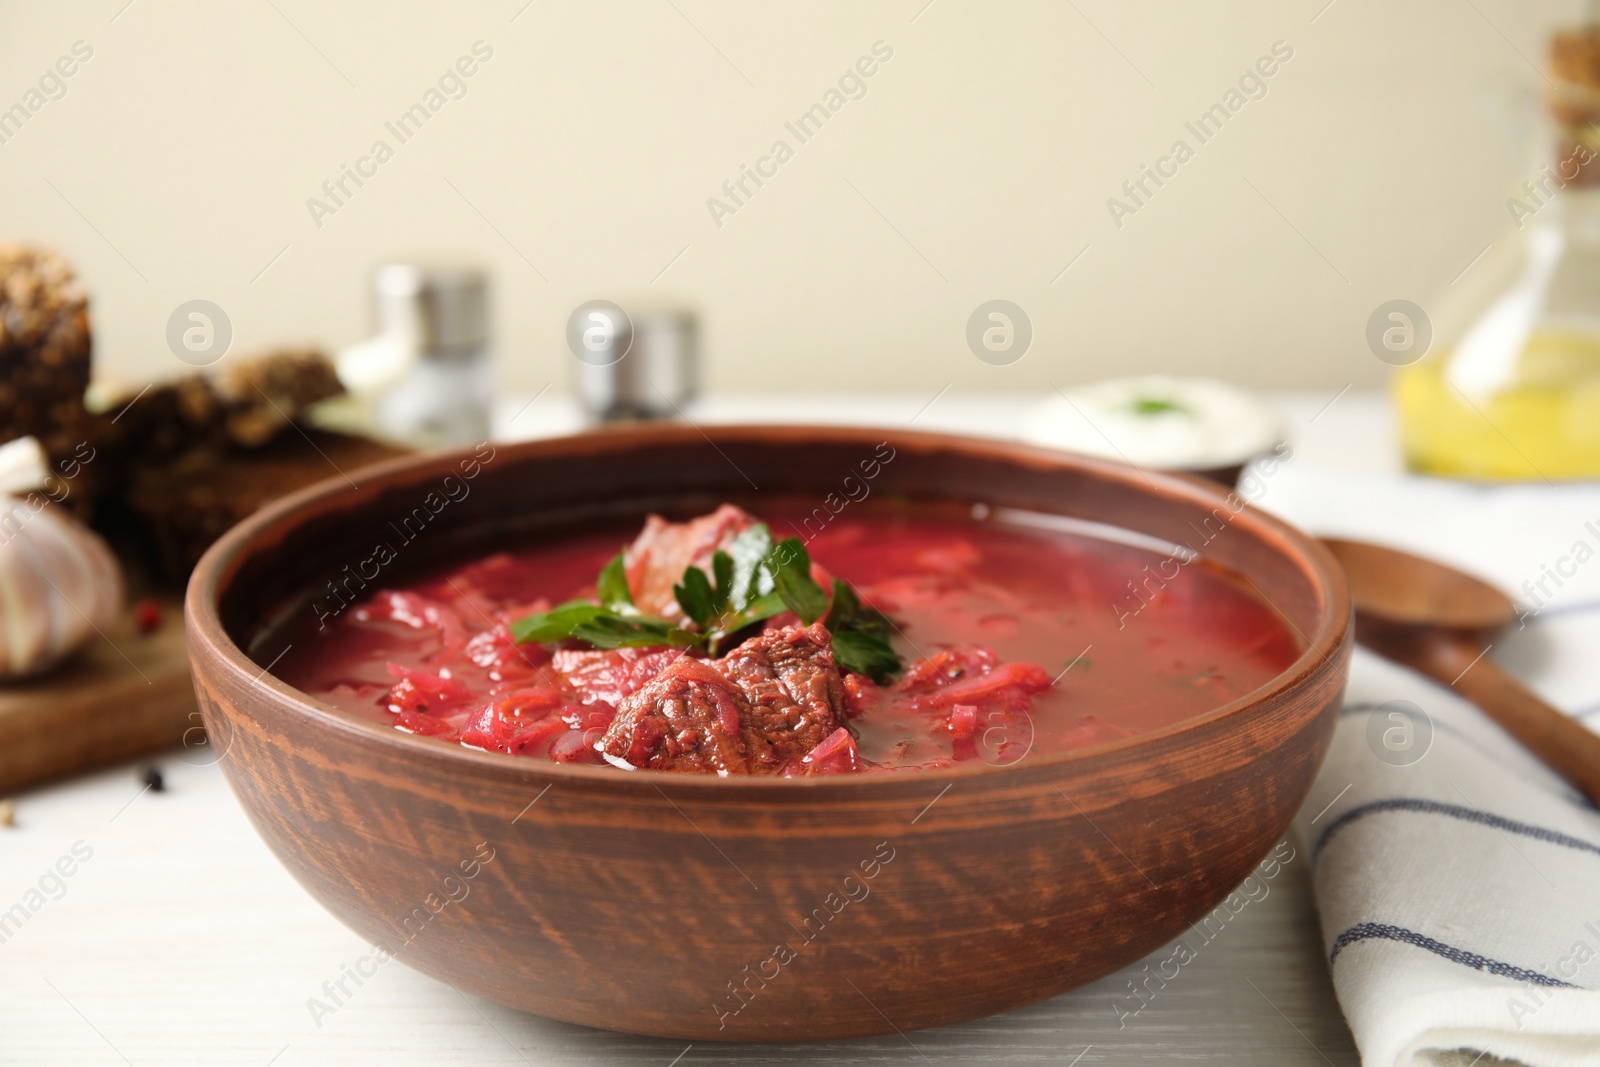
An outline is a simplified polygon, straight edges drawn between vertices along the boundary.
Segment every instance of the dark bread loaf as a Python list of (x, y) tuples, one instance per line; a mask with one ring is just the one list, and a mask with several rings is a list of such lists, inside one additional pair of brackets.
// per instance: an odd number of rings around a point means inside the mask
[(116, 491), (101, 501), (107, 526), (114, 524), (116, 537), (142, 545), (162, 577), (181, 584), (207, 547), (226, 530), (270, 500), (346, 470), (400, 454), (399, 450), (367, 439), (325, 432), (302, 425), (310, 405), (343, 392), (330, 360), (315, 349), (295, 348), (228, 358), (215, 367), (112, 400), (98, 417), (109, 468), (116, 470)]
[(263, 447), (290, 426), (309, 405), (343, 392), (331, 362), (316, 349), (294, 348), (228, 359), (216, 367), (111, 400), (101, 418), (109, 442), (123, 461), (137, 467), (174, 458), (198, 447), (218, 449)]
[(37, 437), (55, 468), (82, 458), (82, 448), (93, 434), (83, 398), (90, 379), (91, 337), (87, 295), (65, 259), (51, 250), (0, 240), (0, 443), (24, 436)]
[(134, 468), (122, 503), (141, 531), (162, 576), (177, 582), (185, 582), (196, 561), (217, 537), (265, 503), (313, 483), (401, 453), (398, 449), (367, 439), (312, 429), (291, 429), (256, 449), (196, 447), (165, 463)]

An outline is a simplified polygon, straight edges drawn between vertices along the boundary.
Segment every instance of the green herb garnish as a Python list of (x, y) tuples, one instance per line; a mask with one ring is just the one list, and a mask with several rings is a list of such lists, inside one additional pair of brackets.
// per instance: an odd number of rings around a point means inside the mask
[(619, 613), (626, 613), (634, 608), (632, 595), (627, 582), (623, 552), (608, 562), (602, 570), (597, 581), (598, 598), (601, 605)]
[(519, 643), (529, 642), (544, 643), (571, 638), (582, 640), (598, 648), (640, 647), (665, 645), (686, 646), (700, 643), (701, 635), (676, 626), (669, 621), (640, 614), (623, 614), (587, 601), (578, 600), (565, 603), (548, 612), (530, 615), (516, 621), (510, 628), (513, 639)]
[(689, 566), (673, 592), (679, 605), (706, 637), (709, 648), (714, 654), (723, 639), (754, 622), (791, 609), (808, 626), (827, 610), (827, 595), (810, 576), (810, 557), (797, 537), (774, 544), (766, 526), (758, 523), (738, 536), (728, 550), (713, 552), (711, 577), (698, 567)]
[(833, 634), (835, 657), (840, 666), (883, 683), (900, 669), (900, 662), (889, 641), (890, 622), (881, 612), (863, 606), (849, 584), (835, 579), (832, 599), (811, 576), (811, 560), (798, 537), (774, 543), (765, 524), (757, 524), (740, 534), (726, 551), (713, 552), (710, 573), (690, 565), (673, 591), (678, 604), (698, 629), (691, 630), (641, 612), (633, 602), (621, 551), (603, 567), (597, 582), (597, 603), (579, 599), (518, 620), (509, 627), (514, 641), (544, 643), (572, 639), (605, 649), (667, 645), (702, 647), (715, 656), (725, 640), (747, 626), (789, 610), (808, 626), (826, 613), (825, 625)]
[(885, 684), (900, 668), (900, 662), (889, 641), (890, 621), (881, 611), (861, 604), (853, 589), (845, 582), (834, 579), (832, 606), (823, 624), (832, 632), (835, 660), (841, 667), (869, 677), (878, 684)]
[(1168, 399), (1147, 397), (1134, 399), (1129, 406), (1135, 415), (1149, 416), (1173, 412), (1189, 414), (1189, 409), (1184, 405)]

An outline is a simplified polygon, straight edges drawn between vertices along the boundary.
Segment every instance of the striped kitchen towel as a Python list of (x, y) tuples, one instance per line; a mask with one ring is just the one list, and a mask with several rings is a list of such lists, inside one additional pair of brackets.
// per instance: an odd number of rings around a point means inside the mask
[[(1333, 983), (1366, 1067), (1420, 1064), (1485, 1067), (1499, 1058), (1545, 1067), (1600, 1064), (1600, 812), (1452, 690), (1358, 649), (1347, 696), (1328, 759), (1296, 824), (1313, 864), (1314, 886)], [(1288, 468), (1259, 503), (1316, 533), (1376, 540), (1450, 561), (1494, 582), (1521, 600), (1525, 617), (1490, 652), (1555, 704), (1600, 726), (1600, 489), (1521, 486), (1487, 489), (1416, 478)]]

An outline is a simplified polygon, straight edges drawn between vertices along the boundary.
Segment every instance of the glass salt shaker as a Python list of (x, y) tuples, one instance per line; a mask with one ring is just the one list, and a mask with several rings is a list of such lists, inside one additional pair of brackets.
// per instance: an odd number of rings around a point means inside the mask
[(492, 395), (488, 317), (488, 283), (484, 271), (467, 267), (428, 267), (398, 262), (380, 267), (373, 276), (375, 317), (380, 341), (406, 369), (375, 401), (379, 433), (424, 449), (451, 448), (487, 439)]

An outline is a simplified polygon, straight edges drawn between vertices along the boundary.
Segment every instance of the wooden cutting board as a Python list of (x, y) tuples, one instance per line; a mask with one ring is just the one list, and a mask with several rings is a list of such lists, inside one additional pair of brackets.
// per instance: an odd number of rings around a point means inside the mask
[(199, 764), (216, 758), (205, 742), (188, 667), (180, 594), (169, 587), (184, 580), (201, 552), (228, 527), (268, 501), (322, 479), (405, 453), (396, 447), (364, 438), (318, 430), (282, 434), (270, 445), (253, 450), (191, 455), (169, 467), (139, 476), (127, 502), (149, 525), (126, 536), (128, 545), (148, 541), (168, 578), (169, 586), (159, 593), (141, 553), (125, 547), (123, 537), (113, 533), (112, 543), (126, 549), (121, 555), (131, 603), (152, 594), (161, 606), (161, 626), (151, 634), (141, 634), (135, 625), (131, 605), (116, 625), (50, 674), (21, 683), (0, 683), (0, 795), (71, 773), (184, 743), (187, 760)]
[(197, 747), (197, 761), (207, 758), (187, 660), (181, 601), (171, 595), (157, 600), (161, 609), (160, 626), (149, 635), (138, 632), (131, 607), (100, 637), (46, 675), (20, 682), (0, 683), (0, 797), (58, 776), (183, 743), (186, 735)]

